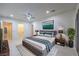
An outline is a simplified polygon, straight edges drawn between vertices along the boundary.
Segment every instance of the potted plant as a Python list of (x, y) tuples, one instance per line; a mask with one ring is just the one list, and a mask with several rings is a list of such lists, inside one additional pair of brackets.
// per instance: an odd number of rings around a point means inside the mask
[(73, 28), (68, 28), (67, 33), (68, 33), (69, 41), (69, 47), (73, 48), (74, 44), (73, 40), (74, 40), (75, 33), (75, 29)]

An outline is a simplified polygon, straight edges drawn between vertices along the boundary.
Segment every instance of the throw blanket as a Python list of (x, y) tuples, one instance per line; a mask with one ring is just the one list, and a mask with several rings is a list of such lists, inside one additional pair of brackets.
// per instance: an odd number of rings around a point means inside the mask
[(26, 38), (40, 43), (41, 43), (45, 45), (46, 47), (47, 52), (49, 52), (53, 46), (54, 45), (49, 42), (49, 41), (42, 39), (32, 37), (28, 37)]

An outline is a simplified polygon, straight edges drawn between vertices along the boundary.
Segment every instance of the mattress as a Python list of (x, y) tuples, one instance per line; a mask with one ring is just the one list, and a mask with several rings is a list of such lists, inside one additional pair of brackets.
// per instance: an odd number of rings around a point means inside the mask
[(42, 39), (47, 40), (51, 43), (53, 43), (55, 41), (55, 37), (51, 37), (41, 36), (33, 36), (33, 37)]

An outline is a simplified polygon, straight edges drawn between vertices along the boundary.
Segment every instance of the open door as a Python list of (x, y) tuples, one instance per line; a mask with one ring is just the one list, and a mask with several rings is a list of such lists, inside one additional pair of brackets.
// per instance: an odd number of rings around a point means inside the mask
[(4, 34), (4, 39), (11, 40), (12, 40), (12, 23), (8, 22), (3, 22)]

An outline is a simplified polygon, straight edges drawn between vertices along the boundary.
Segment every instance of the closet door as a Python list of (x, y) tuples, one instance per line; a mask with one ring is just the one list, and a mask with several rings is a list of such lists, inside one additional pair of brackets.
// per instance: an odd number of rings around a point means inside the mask
[(76, 18), (76, 22), (77, 34), (76, 46), (76, 48), (79, 56), (79, 10), (78, 10)]

